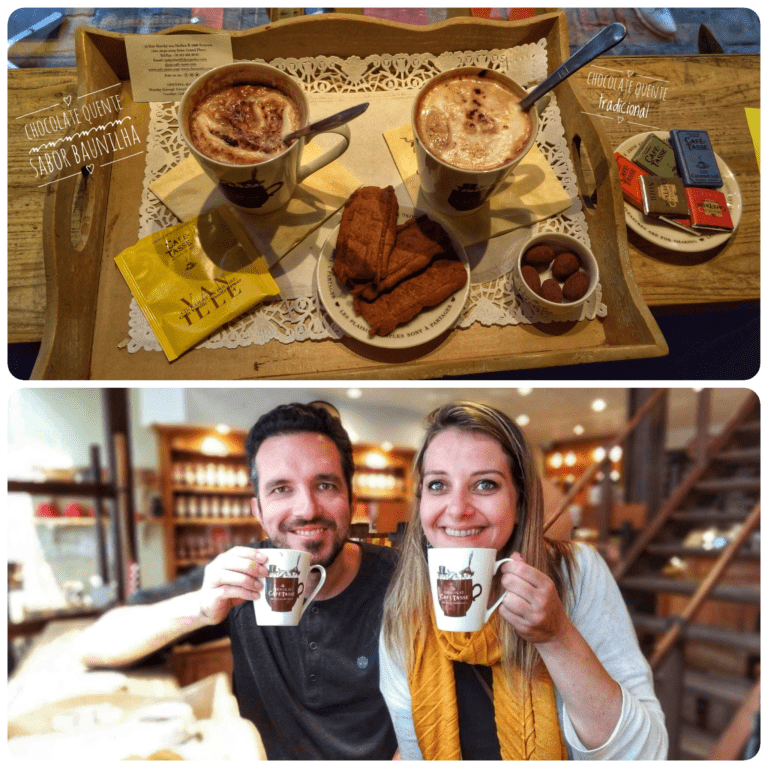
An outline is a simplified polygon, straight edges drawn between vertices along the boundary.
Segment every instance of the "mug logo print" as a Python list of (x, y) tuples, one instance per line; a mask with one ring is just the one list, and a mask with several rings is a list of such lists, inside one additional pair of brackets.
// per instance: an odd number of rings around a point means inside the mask
[(472, 582), (473, 572), (470, 567), (472, 556), (471, 553), (467, 566), (461, 572), (449, 571), (443, 564), (438, 567), (437, 582), (438, 601), (445, 617), (461, 617), (466, 616), (472, 604), (482, 593), (483, 589), (482, 584)]
[(253, 180), (238, 183), (234, 182), (221, 182), (222, 186), (227, 188), (231, 200), (237, 204), (250, 208), (261, 208), (269, 199), (273, 195), (283, 186), (284, 181), (276, 181), (268, 187), (264, 187), (264, 182), (255, 177)]
[(299, 582), (300, 573), (297, 560), (296, 566), (290, 570), (281, 570), (275, 565), (269, 565), (269, 574), (266, 581), (267, 599), (272, 610), (276, 612), (287, 612), (291, 611), (304, 590), (304, 583)]

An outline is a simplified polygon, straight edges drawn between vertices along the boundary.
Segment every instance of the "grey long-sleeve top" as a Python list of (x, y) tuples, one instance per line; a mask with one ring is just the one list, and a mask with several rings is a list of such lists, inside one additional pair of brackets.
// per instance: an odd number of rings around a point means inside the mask
[[(633, 625), (618, 587), (604, 560), (590, 546), (575, 544), (576, 564), (573, 581), (573, 590), (566, 602), (565, 607), (570, 619), (593, 650), (609, 674), (620, 684), (622, 691), (622, 710), (615, 729), (604, 745), (592, 750), (586, 749), (577, 736), (560, 695), (556, 689), (556, 701), (560, 724), (571, 760), (663, 760), (667, 758), (668, 740), (662, 711), (654, 690), (651, 670), (639, 647)], [(380, 686), (394, 724), (402, 760), (422, 760), (413, 723), (410, 694), (406, 673), (391, 659), (380, 639)]]

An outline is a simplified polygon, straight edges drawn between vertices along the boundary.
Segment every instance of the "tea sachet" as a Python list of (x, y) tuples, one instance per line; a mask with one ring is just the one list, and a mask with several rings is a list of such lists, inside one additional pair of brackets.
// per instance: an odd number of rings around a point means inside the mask
[(115, 260), (169, 361), (173, 361), (194, 345), (265, 298), (279, 294), (279, 289), (269, 272), (266, 262), (253, 245), (232, 211), (225, 205), (142, 239), (135, 245), (123, 251)]

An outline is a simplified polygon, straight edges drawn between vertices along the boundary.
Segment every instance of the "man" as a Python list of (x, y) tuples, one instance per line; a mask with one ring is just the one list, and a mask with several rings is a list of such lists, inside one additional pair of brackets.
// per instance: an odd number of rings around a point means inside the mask
[[(250, 547), (235, 547), (220, 555), (206, 567), (201, 588), (154, 604), (121, 607), (109, 612), (83, 634), (83, 662), (90, 666), (117, 666), (130, 663), (197, 629), (226, 622), (232, 645), (234, 663), (233, 684), (241, 715), (253, 721), (260, 733), (269, 759), (389, 759), (395, 754), (396, 744), (390, 719), (378, 686), (378, 641), (383, 597), (394, 565), (391, 549), (350, 542), (353, 461), (351, 443), (339, 420), (322, 406), (292, 404), (278, 407), (261, 417), (250, 431), (246, 444), (254, 492), (252, 507), (270, 541)], [(251, 602), (259, 595), (267, 574), (264, 546), (303, 550), (326, 569), (326, 581), (297, 627), (258, 627)], [(308, 594), (315, 586), (307, 583)]]

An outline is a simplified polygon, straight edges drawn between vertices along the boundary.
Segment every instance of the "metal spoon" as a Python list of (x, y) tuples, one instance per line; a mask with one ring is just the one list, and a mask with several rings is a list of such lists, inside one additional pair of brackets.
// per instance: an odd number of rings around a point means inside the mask
[(568, 77), (598, 56), (609, 50), (622, 41), (627, 33), (624, 25), (620, 23), (612, 23), (603, 29), (577, 51), (519, 102), (521, 109), (526, 110), (547, 93)]
[(370, 104), (366, 102), (344, 110), (340, 112), (315, 122), (295, 131), (290, 133), (283, 137), (283, 142), (288, 143), (293, 140), (304, 136), (313, 135), (321, 133), (342, 125), (365, 112)]

